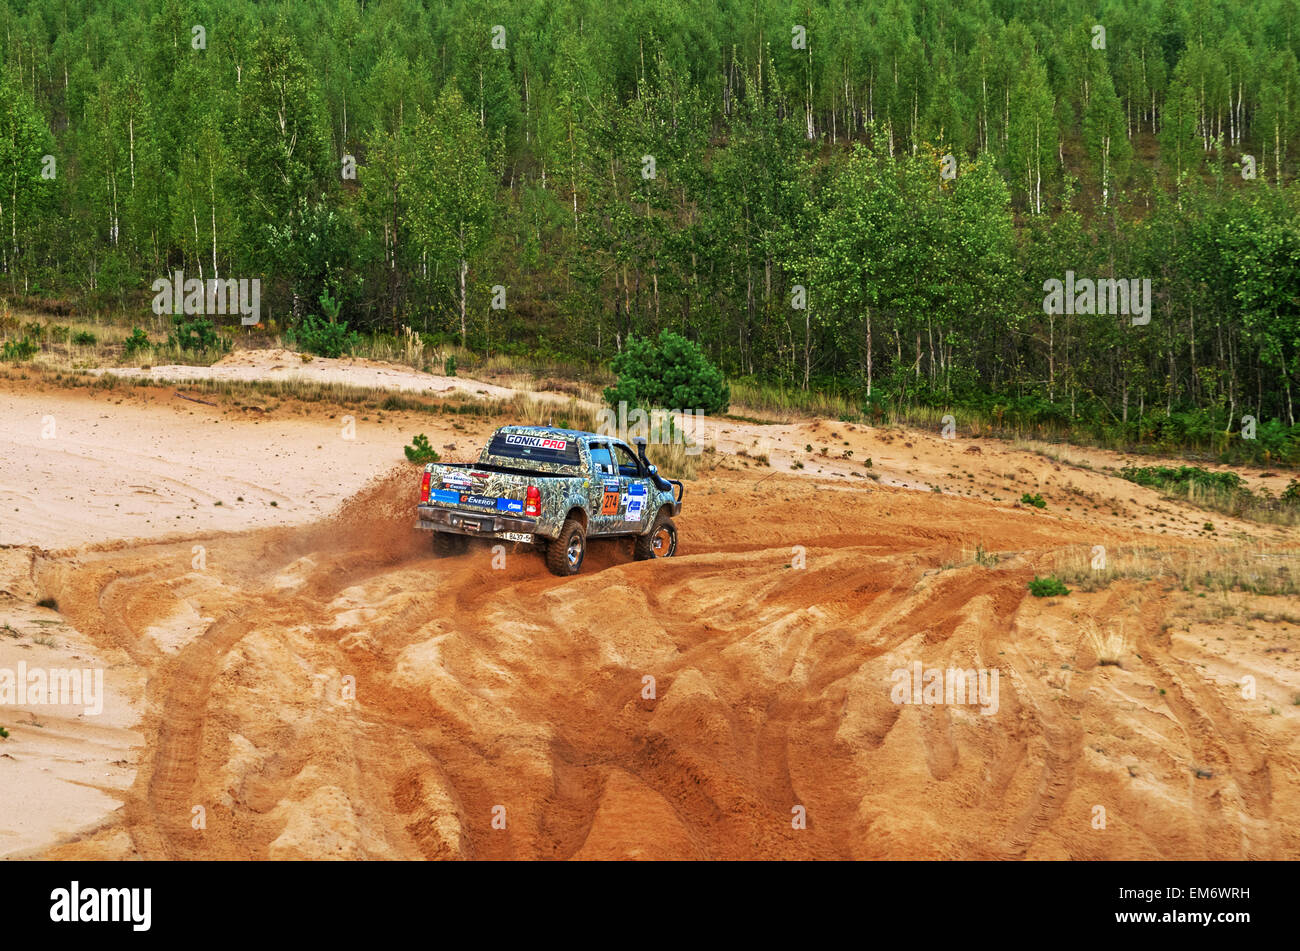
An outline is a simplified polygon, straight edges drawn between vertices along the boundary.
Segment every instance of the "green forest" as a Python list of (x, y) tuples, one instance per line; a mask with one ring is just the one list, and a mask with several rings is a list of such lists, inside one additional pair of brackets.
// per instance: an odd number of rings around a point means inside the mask
[[(866, 414), (900, 406), (944, 408), (1120, 435), (1134, 443), (1227, 447), (1245, 435), (1257, 459), (1300, 459), (1300, 0), (1015, 0), (846, 2), (513, 0), (499, 3), (417, 0), (192, 3), (181, 0), (0, 0), (0, 295), (29, 310), (61, 305), (149, 321), (152, 282), (182, 270), (187, 278), (260, 279), (262, 327), (219, 318), (222, 333), (286, 332), (323, 316), (361, 334), (418, 332), (480, 352), (609, 363), (633, 340), (671, 331), (696, 342), (730, 380), (846, 396)], [(1091, 290), (1048, 306), (1050, 281)]]

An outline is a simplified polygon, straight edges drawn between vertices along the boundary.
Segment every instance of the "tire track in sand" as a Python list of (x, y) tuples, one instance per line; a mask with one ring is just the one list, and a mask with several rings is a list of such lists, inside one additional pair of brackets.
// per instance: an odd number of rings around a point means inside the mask
[(225, 656), (251, 628), (238, 611), (221, 615), (202, 635), (154, 672), (160, 697), (157, 714), (150, 717), (154, 741), (141, 766), (126, 808), (130, 829), (139, 853), (147, 859), (203, 858), (190, 824), (194, 802), (193, 790), (198, 773), (204, 723), (208, 710), (208, 695)]

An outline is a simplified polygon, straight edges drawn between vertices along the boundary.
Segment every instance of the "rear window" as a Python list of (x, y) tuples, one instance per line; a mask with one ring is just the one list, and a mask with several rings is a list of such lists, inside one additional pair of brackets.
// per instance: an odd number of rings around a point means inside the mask
[(577, 440), (561, 436), (555, 437), (524, 433), (497, 433), (492, 438), (486, 451), (489, 455), (523, 461), (576, 466), (581, 464)]

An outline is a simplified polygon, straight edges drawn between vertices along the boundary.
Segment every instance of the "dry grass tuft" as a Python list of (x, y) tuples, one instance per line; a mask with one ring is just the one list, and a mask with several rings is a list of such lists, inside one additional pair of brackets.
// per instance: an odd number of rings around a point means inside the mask
[(1095, 619), (1090, 618), (1085, 622), (1084, 645), (1096, 657), (1098, 666), (1112, 666), (1123, 667), (1123, 663), (1131, 649), (1130, 641), (1123, 631), (1124, 621), (1120, 619), (1120, 629), (1103, 632), (1099, 629)]

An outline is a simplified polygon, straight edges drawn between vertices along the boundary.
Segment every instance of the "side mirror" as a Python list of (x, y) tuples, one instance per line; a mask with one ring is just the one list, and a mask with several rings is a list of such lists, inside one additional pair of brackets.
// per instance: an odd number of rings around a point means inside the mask
[(653, 475), (657, 474), (657, 466), (651, 464), (648, 468), (649, 474)]

